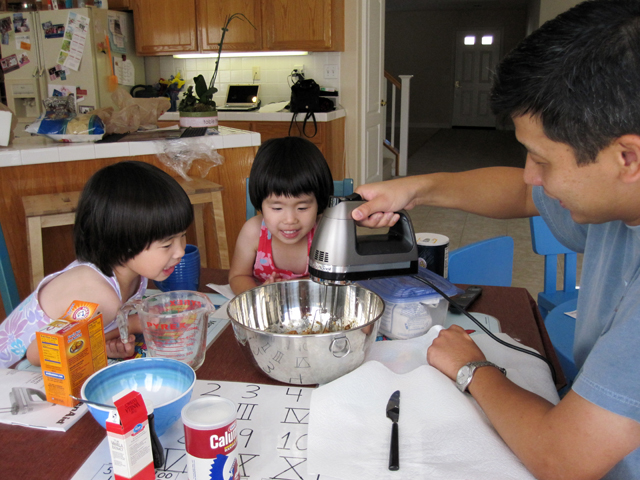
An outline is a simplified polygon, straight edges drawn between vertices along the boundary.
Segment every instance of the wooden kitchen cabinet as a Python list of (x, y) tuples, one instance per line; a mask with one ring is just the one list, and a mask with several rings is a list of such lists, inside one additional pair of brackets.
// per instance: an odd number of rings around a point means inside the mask
[(133, 0), (109, 0), (108, 5), (109, 10), (129, 11), (133, 8), (132, 7)]
[[(222, 33), (221, 28), (225, 23), (228, 16), (237, 13), (243, 13), (251, 24), (241, 17), (233, 20), (230, 24), (225, 36), (223, 48), (226, 51), (257, 51), (262, 50), (262, 26), (261, 0), (197, 0), (199, 24), (199, 45), (201, 51), (212, 51), (217, 52)], [(252, 23), (256, 28), (251, 27)]]
[(136, 51), (138, 55), (144, 56), (161, 55), (171, 55), (177, 53), (198, 52), (196, 13), (196, 5), (195, 0), (183, 0), (179, 2), (172, 0), (131, 0), (134, 18)]
[(225, 36), (223, 51), (305, 50), (310, 51), (344, 51), (344, 0), (182, 0), (177, 9), (175, 0), (129, 0), (132, 4), (136, 35), (136, 49), (138, 54), (147, 56), (194, 52), (216, 52), (221, 38), (222, 28), (228, 15), (242, 12), (256, 28), (252, 28), (248, 22), (238, 19), (232, 21)]
[(319, 0), (307, 1), (285, 0), (263, 0), (263, 38), (265, 50), (297, 50), (320, 51), (344, 51), (344, 0)]
[[(344, 137), (345, 117), (327, 122), (317, 122), (318, 132), (313, 138), (304, 137), (294, 124), (291, 129), (291, 136), (302, 136), (316, 145), (323, 154), (330, 168), (334, 180), (341, 180), (345, 178), (344, 146)], [(265, 121), (248, 122), (244, 121), (219, 121), (220, 125), (261, 133), (261, 143), (269, 139), (289, 136), (289, 122)], [(307, 124), (307, 134), (313, 134), (313, 125)], [(297, 122), (301, 129), (303, 123)]]

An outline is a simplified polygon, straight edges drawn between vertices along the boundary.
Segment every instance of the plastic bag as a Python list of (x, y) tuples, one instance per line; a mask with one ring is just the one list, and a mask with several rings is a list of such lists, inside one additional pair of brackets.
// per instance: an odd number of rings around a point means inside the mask
[(44, 99), (45, 113), (37, 120), (24, 129), (30, 133), (44, 135), (56, 141), (68, 143), (94, 142), (102, 139), (105, 132), (104, 123), (99, 117), (92, 114), (76, 115), (75, 110), (75, 98), (71, 96), (55, 96)]
[(118, 88), (112, 94), (112, 99), (118, 109), (112, 113), (106, 125), (106, 129), (107, 133), (128, 133), (136, 131), (141, 127), (152, 125), (155, 126), (159, 117), (171, 107), (170, 99), (166, 97), (148, 98), (134, 98), (124, 88)]
[(219, 154), (216, 150), (211, 148), (210, 142), (204, 137), (191, 137), (182, 139), (166, 140), (158, 143), (158, 151), (164, 152), (158, 154), (158, 158), (162, 163), (171, 168), (187, 181), (192, 179), (186, 174), (193, 166), (199, 176), (204, 179), (212, 167), (220, 165), (224, 162), (224, 157)]

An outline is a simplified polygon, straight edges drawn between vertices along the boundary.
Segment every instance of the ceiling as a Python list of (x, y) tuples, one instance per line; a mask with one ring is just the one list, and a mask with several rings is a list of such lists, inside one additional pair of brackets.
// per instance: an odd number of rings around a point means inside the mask
[(386, 10), (400, 11), (405, 10), (409, 11), (414, 10), (445, 9), (461, 9), (476, 8), (480, 9), (489, 8), (523, 8), (528, 4), (530, 0), (386, 0)]

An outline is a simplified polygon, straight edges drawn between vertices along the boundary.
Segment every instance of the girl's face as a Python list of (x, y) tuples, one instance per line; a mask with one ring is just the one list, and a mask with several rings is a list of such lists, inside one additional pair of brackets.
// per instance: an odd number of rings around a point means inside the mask
[(271, 233), (273, 237), (286, 244), (294, 244), (306, 237), (307, 233), (311, 231), (315, 224), (317, 219), (318, 206), (315, 196), (311, 194), (306, 194), (296, 197), (292, 197), (272, 194), (262, 202), (262, 213), (265, 224)]
[(146, 249), (125, 263), (125, 266), (137, 274), (153, 280), (161, 281), (166, 279), (174, 270), (176, 266), (184, 255), (186, 243), (186, 231), (162, 240), (155, 241)]

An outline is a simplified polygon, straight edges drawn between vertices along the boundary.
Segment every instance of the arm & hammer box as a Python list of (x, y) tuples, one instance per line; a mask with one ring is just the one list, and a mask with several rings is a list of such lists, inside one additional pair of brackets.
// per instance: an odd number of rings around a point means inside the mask
[(135, 390), (114, 401), (116, 409), (111, 412), (106, 422), (107, 437), (111, 456), (115, 480), (155, 480), (155, 474), (153, 454), (147, 410), (142, 395)]
[(81, 388), (85, 380), (91, 375), (107, 365), (102, 315), (96, 312), (99, 305), (93, 303), (78, 301), (74, 301), (67, 310), (66, 314), (59, 319), (53, 321), (36, 332), (36, 337), (43, 376), (47, 401), (66, 406), (72, 407), (80, 403), (71, 398), (70, 394), (79, 397)]

